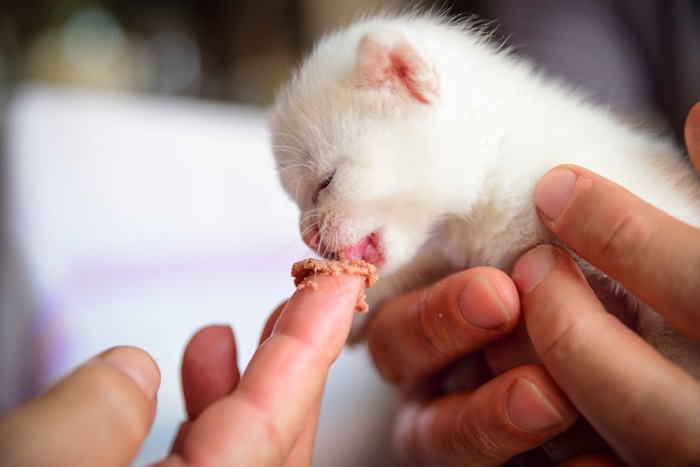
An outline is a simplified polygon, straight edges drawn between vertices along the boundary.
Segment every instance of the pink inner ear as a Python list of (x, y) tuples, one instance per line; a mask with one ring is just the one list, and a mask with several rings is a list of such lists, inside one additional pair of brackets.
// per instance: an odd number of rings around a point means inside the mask
[(438, 77), (432, 65), (405, 36), (398, 32), (389, 30), (367, 33), (361, 40), (358, 50), (358, 60), (356, 72), (356, 84), (361, 87), (388, 87), (394, 90), (405, 93), (414, 100), (427, 104), (433, 102), (438, 96)]

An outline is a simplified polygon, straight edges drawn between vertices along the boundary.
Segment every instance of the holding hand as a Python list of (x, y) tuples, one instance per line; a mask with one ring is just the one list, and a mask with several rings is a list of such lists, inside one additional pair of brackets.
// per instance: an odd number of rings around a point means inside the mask
[[(534, 346), (548, 371), (585, 417), (624, 458), (634, 463), (677, 465), (698, 464), (700, 456), (700, 384), (687, 373), (662, 357), (638, 336), (608, 314), (592, 292), (569, 256), (560, 248), (542, 246), (525, 255), (514, 267), (513, 279), (520, 291), (525, 322)], [(545, 176), (536, 192), (537, 206), (543, 220), (552, 231), (583, 258), (618, 280), (634, 294), (644, 299), (678, 329), (690, 337), (700, 340), (700, 231), (668, 216), (603, 178), (578, 167), (557, 168)], [(697, 167), (700, 160), (700, 105), (696, 105), (688, 119), (687, 140), (689, 152)]]
[(505, 273), (491, 268), (477, 268), (455, 274), (425, 289), (413, 292), (388, 302), (373, 318), (367, 331), (368, 345), (380, 374), (403, 390), (406, 399), (397, 421), (395, 435), (397, 452), (406, 463), (416, 465), (500, 465), (518, 454), (536, 447), (570, 427), (576, 419), (577, 412), (544, 369), (537, 365), (519, 366), (482, 384), (492, 376), (489, 366), (476, 351), (514, 331), (520, 318), (520, 307), (516, 288)]
[[(622, 458), (632, 462), (663, 465), (700, 464), (700, 383), (664, 358), (638, 336), (607, 312), (566, 252), (557, 247), (541, 246), (523, 256), (514, 268), (512, 279), (492, 268), (478, 268), (457, 273), (437, 283), (386, 303), (368, 328), (368, 344), (377, 368), (384, 377), (401, 388), (407, 399), (396, 426), (397, 449), (407, 463), (422, 465), (497, 465), (540, 444), (571, 427), (579, 410)], [(568, 246), (656, 308), (667, 320), (690, 337), (700, 339), (700, 232), (658, 211), (615, 184), (577, 166), (555, 169), (543, 178), (536, 192), (536, 204), (543, 222)], [(689, 114), (685, 137), (691, 159), (700, 174), (700, 103)], [(564, 458), (582, 448), (583, 442), (576, 437), (573, 444), (559, 448), (558, 455)], [(518, 325), (522, 316), (528, 329)], [(545, 367), (530, 364), (541, 361)], [(542, 465), (539, 458), (532, 465)]]

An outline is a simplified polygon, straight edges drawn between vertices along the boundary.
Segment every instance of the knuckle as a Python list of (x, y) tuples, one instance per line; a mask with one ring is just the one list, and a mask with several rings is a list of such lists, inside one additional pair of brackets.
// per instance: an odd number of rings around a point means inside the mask
[(486, 430), (480, 423), (471, 423), (469, 417), (464, 417), (464, 421), (459, 428), (453, 432), (452, 443), (452, 449), (455, 453), (462, 454), (457, 456), (467, 459), (475, 459), (482, 463), (486, 462), (491, 463), (500, 461), (502, 457), (501, 447), (503, 443)]
[(582, 355), (588, 355), (599, 339), (601, 329), (607, 329), (619, 323), (613, 315), (606, 313), (597, 314), (593, 316), (585, 314), (575, 314), (570, 314), (551, 326), (552, 333), (537, 352), (541, 359), (547, 367), (565, 368), (571, 365), (571, 362), (580, 361)]
[(576, 354), (575, 344), (579, 340), (571, 337), (576, 334), (576, 328), (575, 324), (570, 322), (561, 327), (557, 327), (557, 332), (550, 336), (549, 340), (544, 347), (539, 353), (540, 358), (545, 362), (549, 363), (556, 362), (563, 362), (570, 361)]
[(608, 261), (612, 261), (619, 264), (626, 264), (638, 257), (632, 251), (644, 251), (649, 243), (653, 233), (651, 224), (646, 217), (637, 214), (633, 212), (628, 212), (619, 219), (612, 229), (607, 229), (601, 233), (599, 247), (595, 249), (599, 258)]

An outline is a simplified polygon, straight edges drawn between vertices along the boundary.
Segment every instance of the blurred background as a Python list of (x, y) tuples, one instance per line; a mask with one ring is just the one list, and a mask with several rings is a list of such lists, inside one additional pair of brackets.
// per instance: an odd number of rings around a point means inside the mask
[[(387, 8), (410, 8), (416, 1), (340, 0), (92, 0), (0, 0), (0, 357), (0, 413), (35, 394), (91, 356), (115, 344), (138, 345), (152, 354), (163, 371), (158, 413), (152, 431), (135, 464), (144, 465), (165, 455), (184, 412), (179, 386), (179, 361), (189, 337), (205, 324), (222, 323), (234, 326), (242, 367), (249, 360), (268, 314), (292, 292), (290, 264), (311, 254), (298, 238), (296, 208), (278, 186), (265, 125), (265, 108), (273, 101), (274, 93), (321, 34), (364, 13)], [(540, 65), (623, 113), (659, 117), (679, 136), (689, 105), (700, 99), (700, 2), (692, 0), (528, 1), (471, 1), (423, 2), (423, 6), (437, 5), (454, 15), (477, 13), (484, 18), (494, 18), (519, 52), (534, 57)], [(378, 380), (362, 347), (346, 349), (330, 373), (313, 464), (319, 466), (394, 465), (389, 436), (393, 406), (392, 392)], [(600, 20), (609, 9), (619, 16), (613, 21)]]
[[(319, 35), (364, 13), (386, 7), (407, 8), (419, 2), (413, 0), (394, 0), (390, 2), (363, 0), (352, 2), (312, 0), (262, 0), (254, 2), (211, 0), (156, 0), (136, 1), (40, 0), (19, 3), (3, 0), (0, 21), (0, 80), (7, 85), (30, 81), (185, 96), (262, 105), (268, 104), (278, 86)], [(478, 10), (478, 1), (450, 1), (449, 12), (460, 13)]]

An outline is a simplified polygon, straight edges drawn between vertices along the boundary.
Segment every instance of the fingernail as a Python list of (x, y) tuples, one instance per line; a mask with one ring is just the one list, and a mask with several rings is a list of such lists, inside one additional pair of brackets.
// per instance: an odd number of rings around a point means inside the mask
[(507, 404), (507, 410), (508, 416), (512, 423), (522, 429), (529, 431), (540, 431), (554, 428), (565, 423), (565, 418), (546, 397), (535, 384), (525, 378), (519, 378), (514, 384), (510, 392)]
[(535, 191), (535, 201), (537, 209), (546, 217), (550, 220), (556, 220), (561, 214), (567, 205), (573, 192), (577, 179), (576, 174), (569, 170), (564, 168), (557, 168), (546, 174), (539, 183)]
[(521, 294), (525, 294), (535, 287), (546, 275), (549, 271), (558, 261), (559, 256), (553, 246), (544, 244), (539, 246), (528, 252), (518, 260), (513, 269), (512, 278)]
[(512, 318), (499, 296), (487, 280), (483, 275), (477, 275), (469, 281), (460, 294), (459, 303), (460, 312), (467, 322), (479, 328), (490, 330), (496, 329), (510, 322)]
[(155, 400), (160, 381), (160, 373), (157, 366), (150, 356), (142, 350), (134, 347), (116, 347), (105, 352), (99, 357), (102, 361), (115, 367), (131, 378), (143, 393), (147, 400)]

